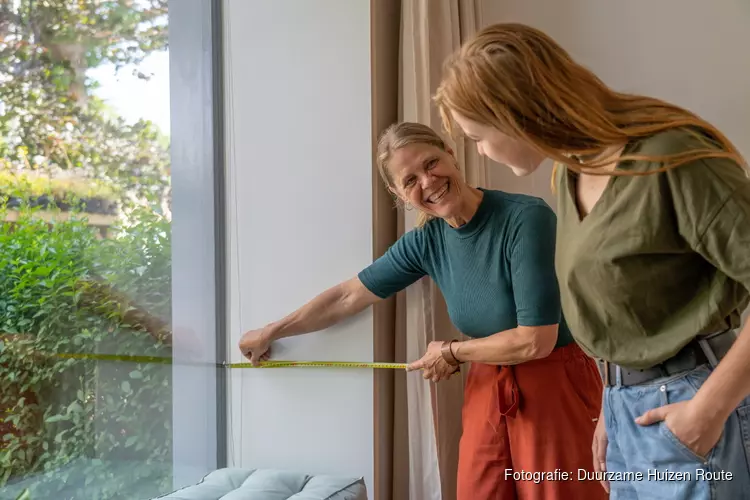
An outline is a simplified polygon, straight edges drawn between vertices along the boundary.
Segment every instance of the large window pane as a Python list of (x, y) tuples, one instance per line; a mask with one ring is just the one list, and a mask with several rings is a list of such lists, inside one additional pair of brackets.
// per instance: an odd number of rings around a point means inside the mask
[[(203, 45), (190, 42), (175, 47), (172, 30), (179, 34), (194, 26), (173, 26), (173, 3), (162, 0), (79, 1), (75, 0), (13, 0), (0, 3), (0, 499), (14, 499), (27, 490), (33, 499), (149, 499), (172, 490), (180, 483), (196, 480), (216, 463), (216, 450), (207, 454), (208, 443), (217, 443), (216, 406), (216, 321), (214, 239), (213, 197), (212, 116), (210, 53), (208, 63), (186, 74), (179, 69), (191, 58), (199, 60), (212, 39), (209, 2), (186, 0), (178, 8), (177, 23), (206, 23), (192, 16), (208, 15)], [(182, 113), (192, 112), (196, 129), (210, 131), (197, 141), (189, 126), (170, 128), (170, 77), (176, 70), (180, 83), (201, 99), (173, 104)], [(211, 284), (200, 289), (200, 300), (176, 289), (192, 280), (187, 273)], [(202, 417), (191, 439), (203, 446), (185, 446), (192, 408)], [(202, 377), (189, 399), (175, 376)], [(186, 193), (203, 203), (200, 218), (184, 201)]]

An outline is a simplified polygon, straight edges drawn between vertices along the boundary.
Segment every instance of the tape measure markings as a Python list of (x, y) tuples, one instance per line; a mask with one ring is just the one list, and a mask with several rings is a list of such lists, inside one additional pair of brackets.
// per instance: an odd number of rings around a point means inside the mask
[[(230, 369), (263, 368), (317, 367), (340, 368), (361, 368), (406, 370), (407, 363), (363, 362), (333, 361), (299, 361), (273, 360), (271, 361), (262, 361), (258, 367), (248, 362), (215, 364), (219, 367), (224, 367)], [(118, 361), (140, 363), (174, 364), (172, 357), (125, 355), (103, 354), (59, 353), (54, 356), (69, 359), (112, 361)], [(180, 362), (176, 364), (195, 365), (203, 366), (207, 363), (192, 362)]]
[(396, 369), (406, 369), (407, 363), (359, 362), (339, 362), (333, 361), (329, 362), (323, 361), (280, 361), (269, 361), (261, 362), (259, 367), (254, 366), (250, 363), (231, 363), (224, 366), (230, 368), (273, 368), (296, 367), (325, 367), (348, 368)]

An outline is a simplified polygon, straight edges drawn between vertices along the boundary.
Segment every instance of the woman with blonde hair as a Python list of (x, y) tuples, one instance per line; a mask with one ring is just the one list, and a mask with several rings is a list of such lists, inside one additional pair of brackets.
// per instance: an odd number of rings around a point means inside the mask
[(659, 99), (616, 92), (574, 60), (548, 35), (522, 24), (498, 24), (485, 28), (448, 60), (435, 99), (448, 129), (457, 128), (476, 143), (480, 153), (510, 167), (516, 175), (528, 175), (548, 157), (556, 162), (553, 184), (558, 200), (556, 270), (561, 291), (563, 313), (578, 344), (599, 361), (604, 383), (603, 406), (593, 445), (597, 475), (614, 499), (647, 498), (701, 499), (716, 498), (750, 498), (750, 324), (735, 334), (750, 298), (750, 183), (745, 160), (721, 131), (693, 113)]
[(415, 123), (397, 123), (386, 130), (379, 141), (377, 161), (384, 183), (399, 203), (420, 211), (420, 226), (404, 234), (389, 250), (355, 277), (334, 286), (283, 319), (243, 335), (239, 349), (255, 363), (267, 358), (273, 340), (320, 330), (329, 327), (394, 294), (427, 275), (435, 281), (444, 296), (452, 323), (471, 340), (431, 343), (423, 357), (409, 365), (410, 371), (421, 370), (424, 378), (437, 382), (452, 376), (463, 362), (471, 362), (462, 409), (463, 431), (459, 447), (458, 500), (489, 500), (521, 498), (555, 500), (607, 498), (595, 481), (578, 481), (579, 472), (593, 474), (590, 444), (600, 410), (602, 385), (595, 364), (573, 341), (560, 312), (559, 292), (554, 270), (555, 214), (543, 200), (529, 196), (474, 188), (464, 182), (451, 148), (429, 127)]

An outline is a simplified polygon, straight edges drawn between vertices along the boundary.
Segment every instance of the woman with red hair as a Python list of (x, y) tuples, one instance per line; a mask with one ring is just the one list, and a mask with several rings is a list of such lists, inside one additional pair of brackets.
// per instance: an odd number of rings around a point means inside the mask
[(557, 163), (553, 184), (558, 198), (556, 266), (564, 315), (575, 339), (587, 354), (598, 359), (604, 383), (603, 408), (593, 443), (595, 469), (613, 499), (656, 498), (687, 499), (750, 498), (750, 323), (738, 335), (742, 313), (750, 301), (750, 186), (745, 159), (721, 131), (692, 112), (655, 98), (616, 92), (576, 61), (557, 43), (541, 31), (521, 24), (496, 24), (481, 31), (449, 60), (435, 99), (447, 126), (475, 141), (479, 152), (511, 168), (516, 175), (529, 175), (548, 157)]

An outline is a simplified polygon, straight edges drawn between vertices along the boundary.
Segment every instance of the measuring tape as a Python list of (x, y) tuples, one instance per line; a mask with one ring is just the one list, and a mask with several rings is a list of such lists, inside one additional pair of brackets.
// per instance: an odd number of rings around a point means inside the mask
[[(292, 361), (276, 360), (274, 361), (262, 361), (257, 367), (250, 362), (236, 363), (220, 363), (215, 366), (233, 369), (246, 368), (274, 368), (307, 367), (348, 368), (389, 369), (405, 370), (408, 364), (404, 363), (360, 362), (326, 361)], [(173, 364), (173, 358), (168, 357), (102, 354), (59, 353), (57, 357), (68, 359), (82, 359), (108, 361), (117, 361), (139, 363)], [(178, 362), (177, 364), (205, 366), (205, 363)]]
[(280, 361), (269, 361), (261, 362), (259, 366), (255, 366), (250, 363), (231, 363), (223, 365), (228, 368), (273, 368), (296, 367), (323, 367), (346, 368), (360, 368), (383, 369), (406, 369), (407, 363), (359, 362), (346, 362), (324, 361)]

